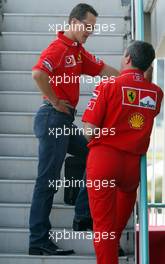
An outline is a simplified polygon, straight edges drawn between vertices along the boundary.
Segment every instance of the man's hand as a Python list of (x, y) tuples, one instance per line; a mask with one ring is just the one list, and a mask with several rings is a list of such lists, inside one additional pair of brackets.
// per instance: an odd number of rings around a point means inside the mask
[(73, 108), (68, 101), (64, 100), (59, 100), (55, 93), (51, 87), (49, 82), (49, 78), (48, 74), (43, 71), (39, 70), (36, 70), (32, 72), (33, 79), (36, 81), (37, 86), (43, 94), (47, 96), (49, 100), (52, 104), (56, 110), (69, 114), (70, 114), (69, 108)]
[(58, 111), (63, 112), (69, 114), (70, 114), (69, 108), (74, 108), (70, 105), (69, 101), (65, 100), (56, 99), (56, 100), (55, 102), (51, 102), (54, 108)]

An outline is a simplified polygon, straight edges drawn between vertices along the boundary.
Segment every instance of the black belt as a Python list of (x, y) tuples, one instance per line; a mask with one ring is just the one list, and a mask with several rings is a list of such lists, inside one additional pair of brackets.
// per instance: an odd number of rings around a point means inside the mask
[[(68, 106), (69, 112), (70, 110), (71, 115), (75, 117), (76, 113), (77, 115), (77, 110), (74, 108), (69, 108)], [(52, 107), (56, 110), (54, 106), (51, 104), (49, 100), (43, 100), (43, 104), (47, 105)]]

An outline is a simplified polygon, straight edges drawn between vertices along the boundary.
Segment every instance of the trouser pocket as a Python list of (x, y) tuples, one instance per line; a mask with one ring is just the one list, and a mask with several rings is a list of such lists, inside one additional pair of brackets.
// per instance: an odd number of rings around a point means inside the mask
[(37, 138), (45, 136), (48, 132), (48, 121), (50, 110), (46, 108), (40, 108), (35, 117), (34, 124), (34, 132)]

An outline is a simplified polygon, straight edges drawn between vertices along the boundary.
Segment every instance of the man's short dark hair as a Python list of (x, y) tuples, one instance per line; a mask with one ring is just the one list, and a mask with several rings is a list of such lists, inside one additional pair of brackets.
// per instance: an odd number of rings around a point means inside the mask
[(93, 14), (96, 18), (98, 15), (98, 14), (95, 9), (91, 6), (87, 4), (83, 3), (81, 3), (79, 4), (73, 8), (69, 16), (69, 25), (70, 23), (72, 18), (75, 18), (81, 21), (86, 18), (86, 16), (88, 12)]
[(130, 45), (126, 50), (126, 56), (130, 55), (132, 62), (132, 66), (137, 68), (143, 71), (143, 72), (147, 70), (152, 63), (155, 58), (155, 51), (152, 45), (149, 43), (142, 41), (133, 41)]

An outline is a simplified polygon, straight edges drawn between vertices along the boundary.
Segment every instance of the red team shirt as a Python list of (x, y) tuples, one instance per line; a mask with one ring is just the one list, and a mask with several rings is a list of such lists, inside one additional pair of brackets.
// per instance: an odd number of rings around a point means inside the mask
[(136, 154), (143, 154), (147, 152), (150, 140), (150, 135), (152, 130), (154, 118), (160, 111), (161, 102), (163, 97), (163, 92), (159, 87), (152, 83), (151, 83), (144, 79), (144, 74), (139, 70), (130, 69), (122, 71), (120, 76), (115, 79), (113, 84), (112, 82), (102, 83), (96, 88), (85, 112), (82, 119), (83, 122), (88, 122), (100, 128), (109, 128), (107, 129), (115, 128), (115, 135), (102, 135), (98, 139), (94, 137), (88, 145), (90, 147), (96, 144), (105, 144), (113, 147), (119, 149)]
[[(104, 65), (104, 62), (95, 58), (95, 57), (84, 49), (81, 44), (78, 43), (71, 40), (64, 35), (64, 32), (58, 32), (58, 38), (49, 45), (48, 48), (43, 51), (41, 55), (37, 64), (33, 67), (33, 71), (38, 69), (47, 72), (50, 77), (50, 83), (52, 88), (55, 92), (57, 97), (64, 100), (68, 100), (73, 107), (76, 107), (79, 99), (79, 89), (80, 83), (78, 79), (73, 77), (79, 76), (83, 74), (94, 76), (98, 75), (101, 71)], [(64, 83), (64, 76), (69, 76), (73, 78), (71, 79), (66, 78)]]

